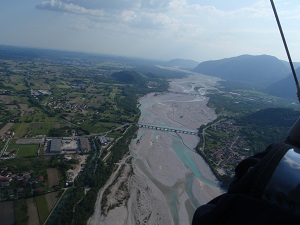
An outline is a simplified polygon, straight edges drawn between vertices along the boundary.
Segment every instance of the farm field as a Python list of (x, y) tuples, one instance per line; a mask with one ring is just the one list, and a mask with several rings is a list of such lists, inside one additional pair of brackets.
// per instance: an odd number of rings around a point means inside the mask
[[(100, 162), (100, 145), (97, 136), (104, 135), (108, 137), (121, 138), (125, 129), (114, 130), (125, 124), (134, 123), (139, 118), (139, 111), (136, 105), (140, 96), (154, 91), (161, 92), (167, 89), (168, 83), (164, 76), (166, 71), (162, 69), (160, 75), (155, 75), (132, 71), (136, 66), (131, 59), (127, 62), (114, 58), (98, 56), (91, 56), (87, 57), (78, 53), (50, 52), (42, 50), (22, 49), (0, 46), (0, 139), (1, 137), (0, 148), (4, 149), (5, 143), (9, 140), (6, 150), (2, 157), (6, 160), (0, 160), (1, 176), (7, 177), (0, 190), (0, 197), (2, 201), (13, 201), (9, 202), (2, 202), (0, 206), (0, 225), (12, 224), (21, 225), (25, 224), (36, 225), (43, 224), (57, 202), (66, 183), (67, 177), (67, 171), (77, 168), (79, 174), (74, 182), (75, 186), (66, 190), (70, 196), (74, 195), (81, 198), (85, 201), (82, 190), (87, 187), (95, 191), (95, 187), (99, 182), (92, 174), (102, 174)], [(49, 154), (45, 150), (51, 143), (52, 137), (75, 137), (81, 145), (72, 154), (82, 154), (92, 162), (77, 162), (75, 158)], [(116, 159), (111, 153), (111, 159)], [(161, 70), (155, 67), (154, 71)], [(105, 182), (103, 177), (100, 182)], [(70, 153), (66, 149), (64, 153)], [(63, 216), (65, 213), (56, 215)], [(4, 212), (7, 217), (3, 216)]]
[(36, 156), (39, 148), (39, 145), (35, 144), (17, 144), (17, 139), (12, 139), (9, 144), (7, 150), (7, 152), (13, 152), (15, 153), (17, 157), (25, 157)]
[(17, 153), (17, 157), (27, 157), (36, 156), (38, 152), (39, 146), (40, 145), (19, 145)]
[(33, 198), (30, 198), (26, 200), (27, 204), (28, 214), (28, 224), (33, 225), (40, 225), (38, 213), (37, 208), (35, 202)]
[(15, 124), (11, 123), (7, 123), (5, 126), (0, 129), (0, 136), (3, 136), (8, 130), (9, 132), (9, 129)]
[(27, 207), (27, 203), (25, 199), (19, 199), (21, 200), (14, 201), (14, 210), (15, 224), (20, 225), (27, 225), (28, 223), (28, 215), (27, 217), (28, 212)]
[(47, 204), (46, 198), (45, 195), (41, 195), (36, 197), (34, 197), (37, 208), (40, 224), (43, 224), (46, 220), (49, 214), (49, 210)]
[(15, 223), (14, 216), (14, 202), (12, 201), (8, 202), (0, 202), (0, 212), (1, 224), (4, 225), (11, 225)]
[(60, 185), (59, 184), (60, 179), (59, 172), (56, 168), (48, 168), (47, 170), (48, 180), (48, 184), (49, 188), (52, 188), (54, 186)]
[(33, 198), (24, 199), (13, 201), (4, 202), (0, 202), (0, 216), (1, 220), (0, 224), (3, 225), (14, 225), (12, 224), (21, 225), (39, 225), (44, 223), (48, 216), (51, 211), (57, 202), (60, 196), (61, 192), (52, 192), (45, 195), (41, 195)]

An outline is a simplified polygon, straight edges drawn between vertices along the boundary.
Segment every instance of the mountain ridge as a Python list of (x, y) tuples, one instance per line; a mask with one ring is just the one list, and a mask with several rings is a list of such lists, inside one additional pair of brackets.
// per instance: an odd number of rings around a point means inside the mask
[[(286, 77), (271, 84), (269, 86), (267, 89), (267, 91), (268, 93), (279, 97), (293, 99), (297, 99), (297, 90), (292, 72), (286, 76)], [(300, 73), (300, 67), (295, 70), (295, 71), (298, 76)]]
[(267, 85), (275, 81), (282, 79), (288, 75), (289, 71), (288, 67), (280, 60), (274, 56), (266, 55), (251, 55), (245, 54), (243, 55), (217, 60), (204, 61), (194, 68), (193, 71), (207, 75), (219, 77), (227, 81), (250, 82), (254, 84), (259, 82), (259, 83)]
[(192, 69), (196, 67), (196, 66), (200, 63), (194, 60), (186, 59), (177, 58), (175, 59), (174, 59), (167, 61), (162, 64), (165, 66), (172, 66), (188, 69)]

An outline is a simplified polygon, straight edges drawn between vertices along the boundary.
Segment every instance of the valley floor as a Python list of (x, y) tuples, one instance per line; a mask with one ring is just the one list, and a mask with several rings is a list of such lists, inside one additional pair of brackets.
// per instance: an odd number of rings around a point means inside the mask
[[(130, 153), (116, 166), (116, 170), (107, 183), (99, 192), (94, 214), (88, 221), (88, 225), (103, 224), (122, 224), (126, 225), (145, 224), (191, 224), (193, 214), (196, 208), (222, 193), (217, 180), (203, 159), (194, 151), (200, 138), (196, 135), (169, 132), (140, 128), (136, 139), (132, 140), (130, 147)], [(173, 128), (177, 128), (195, 131), (203, 124), (213, 121), (216, 117), (215, 111), (207, 107), (208, 98), (204, 95), (209, 91), (216, 88), (218, 79), (194, 74), (183, 79), (171, 80), (170, 92), (162, 94), (151, 93), (140, 99), (141, 116), (139, 122), (143, 124), (151, 124)]]

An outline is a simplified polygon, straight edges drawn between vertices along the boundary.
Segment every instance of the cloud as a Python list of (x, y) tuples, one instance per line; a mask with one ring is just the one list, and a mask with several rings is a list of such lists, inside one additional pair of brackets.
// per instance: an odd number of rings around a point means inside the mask
[(141, 8), (146, 9), (150, 9), (155, 10), (164, 9), (168, 8), (171, 1), (169, 0), (144, 0), (143, 2), (142, 0)]
[[(47, 0), (37, 5), (38, 9), (48, 10), (80, 15), (88, 17), (95, 22), (118, 23), (124, 23), (135, 28), (158, 29), (169, 27), (174, 27), (176, 23), (176, 20), (167, 15), (167, 11), (170, 7), (171, 0), (108, 0), (59, 0)], [(176, 2), (181, 0), (172, 0)]]
[[(197, 36), (199, 32), (203, 33), (205, 30), (220, 29), (220, 24), (226, 26), (237, 23), (234, 21), (256, 18), (260, 18), (270, 16), (272, 12), (269, 5), (265, 0), (260, 0), (249, 6), (231, 10), (222, 10), (221, 8), (211, 5), (203, 5), (194, 0), (192, 4), (186, 0), (46, 0), (36, 6), (39, 9), (49, 10), (73, 14), (80, 15), (86, 19), (90, 19), (93, 23), (102, 23), (113, 24), (117, 26), (121, 25), (125, 28), (142, 29), (153, 29), (169, 31), (169, 32), (190, 31), (190, 35)], [(94, 26), (99, 28), (99, 24)]]
[(138, 13), (134, 20), (131, 21), (130, 26), (135, 28), (144, 29), (165, 29), (169, 30), (176, 29), (177, 25), (178, 22), (173, 18), (163, 13), (142, 12), (141, 12), (139, 13)]
[(63, 1), (71, 2), (73, 3), (81, 6), (87, 8), (94, 8), (106, 10), (128, 10), (140, 7), (141, 3), (142, 0), (60, 0)]
[(69, 2), (65, 2), (58, 0), (51, 0), (49, 1), (45, 1), (41, 3), (36, 6), (38, 9), (49, 10), (64, 12), (69, 13), (77, 14), (94, 16), (98, 17), (102, 17), (106, 14), (105, 13), (103, 10), (99, 9), (88, 9), (79, 5)]
[(121, 19), (126, 22), (129, 22), (136, 21), (137, 17), (138, 17), (136, 13), (134, 11), (126, 10), (122, 12), (121, 15)]
[(38, 4), (37, 8), (42, 9), (54, 10), (61, 11), (65, 11), (70, 13), (78, 11), (76, 10), (72, 10), (77, 7), (81, 10), (85, 9), (86, 10), (97, 10), (115, 12), (119, 12), (125, 10), (155, 10), (164, 9), (168, 8), (171, 1), (173, 0), (46, 0), (39, 4)]

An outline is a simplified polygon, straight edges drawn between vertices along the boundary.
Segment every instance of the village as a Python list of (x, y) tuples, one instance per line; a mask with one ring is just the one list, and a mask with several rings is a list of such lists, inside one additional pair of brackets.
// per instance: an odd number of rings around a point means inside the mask
[(201, 150), (209, 160), (212, 163), (210, 163), (218, 173), (221, 176), (226, 175), (233, 176), (235, 171), (234, 170), (235, 166), (246, 157), (249, 155), (249, 147), (248, 143), (240, 133), (241, 127), (237, 125), (234, 119), (227, 119), (223, 118), (209, 125), (202, 130), (202, 136), (205, 141), (205, 146)]

